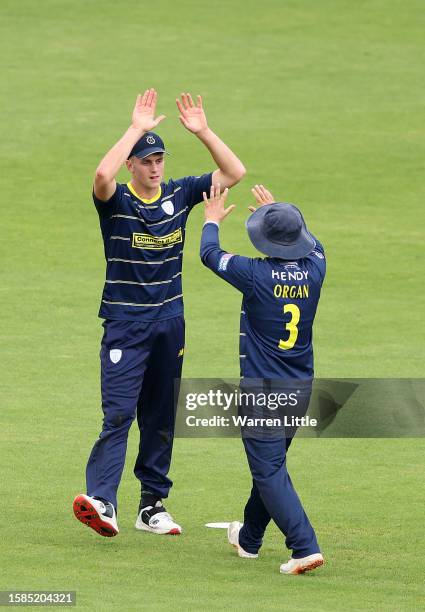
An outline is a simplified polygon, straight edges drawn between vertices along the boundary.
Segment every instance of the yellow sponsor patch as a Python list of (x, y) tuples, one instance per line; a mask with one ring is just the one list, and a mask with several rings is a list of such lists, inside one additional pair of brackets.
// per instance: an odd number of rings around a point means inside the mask
[(181, 348), (178, 354), (178, 357), (182, 357), (184, 354), (184, 348)]
[(165, 249), (177, 243), (182, 243), (182, 230), (180, 228), (169, 234), (164, 236), (157, 236), (149, 234), (133, 233), (132, 247), (146, 249)]

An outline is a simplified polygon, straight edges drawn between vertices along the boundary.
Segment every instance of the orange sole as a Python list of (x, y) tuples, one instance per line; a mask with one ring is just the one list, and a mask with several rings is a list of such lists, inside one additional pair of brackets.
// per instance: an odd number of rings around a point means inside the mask
[(94, 507), (87, 500), (84, 495), (79, 495), (74, 499), (73, 506), (74, 516), (82, 523), (93, 529), (102, 536), (107, 537), (114, 537), (118, 532), (109, 523), (105, 523)]
[(321, 560), (316, 560), (305, 566), (298, 569), (295, 573), (298, 575), (298, 574), (302, 574), (308, 571), (314, 570), (316, 568), (323, 565), (325, 561)]

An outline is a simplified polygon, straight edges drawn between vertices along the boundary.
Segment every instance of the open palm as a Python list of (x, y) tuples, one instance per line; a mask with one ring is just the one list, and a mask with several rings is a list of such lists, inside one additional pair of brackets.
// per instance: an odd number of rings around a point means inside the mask
[(155, 128), (166, 116), (161, 115), (155, 119), (156, 104), (157, 100), (157, 91), (151, 88), (145, 91), (142, 97), (140, 93), (137, 97), (132, 117), (132, 122), (133, 126), (145, 132), (147, 132)]
[(202, 105), (202, 99), (200, 95), (197, 96), (197, 104), (195, 105), (190, 94), (188, 93), (181, 93), (181, 100), (176, 99), (176, 103), (180, 113), (180, 120), (185, 127), (187, 129), (191, 132), (196, 134), (204, 130), (208, 127), (207, 120)]
[[(266, 188), (262, 185), (256, 184), (251, 190), (256, 200), (256, 204), (258, 204), (258, 207), (274, 203), (276, 201), (272, 193)], [(256, 212), (254, 211), (258, 209), (254, 206), (249, 206), (248, 209), (252, 212)]]

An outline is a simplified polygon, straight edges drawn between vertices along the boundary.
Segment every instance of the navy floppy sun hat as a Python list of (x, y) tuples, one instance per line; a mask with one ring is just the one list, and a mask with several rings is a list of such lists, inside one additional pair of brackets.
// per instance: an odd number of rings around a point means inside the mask
[(268, 256), (284, 259), (299, 259), (308, 255), (316, 246), (315, 241), (308, 231), (302, 215), (298, 208), (292, 204), (279, 202), (261, 206), (247, 219), (246, 226), (250, 240), (257, 249)]
[(165, 146), (163, 141), (159, 135), (153, 132), (147, 132), (137, 141), (130, 152), (128, 159), (133, 156), (142, 159), (152, 154), (157, 153), (163, 153), (170, 154), (165, 150)]

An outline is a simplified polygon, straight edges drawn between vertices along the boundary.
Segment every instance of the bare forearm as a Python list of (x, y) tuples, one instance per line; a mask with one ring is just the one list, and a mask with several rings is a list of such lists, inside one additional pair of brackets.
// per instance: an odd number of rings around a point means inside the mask
[(139, 128), (132, 126), (130, 126), (119, 141), (109, 150), (99, 164), (96, 171), (96, 176), (102, 178), (105, 182), (109, 182), (115, 178), (137, 140), (141, 138), (145, 132)]
[(199, 139), (206, 146), (217, 165), (223, 177), (227, 179), (222, 185), (223, 187), (232, 185), (238, 182), (245, 175), (246, 171), (245, 167), (239, 159), (223, 141), (209, 128), (208, 128), (196, 134)]

